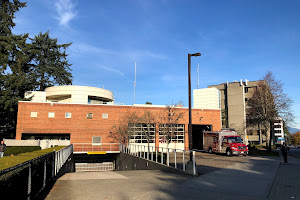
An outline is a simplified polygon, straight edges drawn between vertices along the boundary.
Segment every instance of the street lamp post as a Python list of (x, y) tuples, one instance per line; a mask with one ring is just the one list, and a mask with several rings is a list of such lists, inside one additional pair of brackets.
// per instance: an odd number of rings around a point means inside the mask
[[(201, 56), (201, 53), (196, 53), (192, 54), (188, 54), (188, 84), (189, 106), (189, 121), (188, 128), (189, 144), (189, 150), (192, 150), (192, 144), (193, 144), (192, 137), (192, 118), (191, 101), (191, 57), (194, 56)], [(190, 161), (192, 161), (192, 151), (190, 153)]]

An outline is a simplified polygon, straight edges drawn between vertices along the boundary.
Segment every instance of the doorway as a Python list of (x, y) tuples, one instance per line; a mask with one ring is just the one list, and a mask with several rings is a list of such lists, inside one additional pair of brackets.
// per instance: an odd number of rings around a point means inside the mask
[(193, 142), (192, 149), (203, 150), (203, 131), (211, 131), (212, 129), (212, 125), (194, 125), (193, 123), (192, 128), (192, 136)]

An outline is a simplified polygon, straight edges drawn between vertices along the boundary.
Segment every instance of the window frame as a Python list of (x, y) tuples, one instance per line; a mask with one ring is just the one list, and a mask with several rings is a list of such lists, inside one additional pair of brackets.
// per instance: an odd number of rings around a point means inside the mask
[[(55, 112), (48, 112), (48, 118), (55, 118)], [(53, 114), (53, 116), (50, 115)]]
[(32, 118), (37, 118), (38, 114), (38, 112), (36, 111), (31, 111), (30, 116)]

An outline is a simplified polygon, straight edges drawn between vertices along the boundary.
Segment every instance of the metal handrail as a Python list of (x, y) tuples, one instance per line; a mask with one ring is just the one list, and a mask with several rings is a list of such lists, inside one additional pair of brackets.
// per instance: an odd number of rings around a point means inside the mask
[[(185, 153), (190, 152), (192, 152), (193, 174), (195, 175), (197, 174), (195, 158), (195, 152), (197, 151), (191, 150), (186, 150), (162, 147), (150, 147), (149, 150), (150, 150), (148, 153), (148, 147), (147, 149), (144, 145), (134, 144), (122, 144), (120, 148), (122, 152), (127, 153), (131, 155), (158, 163), (170, 166), (170, 149), (174, 152), (174, 168), (179, 169), (177, 166), (177, 153), (181, 152), (182, 150), (182, 170), (186, 172), (186, 165), (185, 161), (186, 161), (185, 157)], [(161, 160), (162, 161), (158, 162), (158, 153), (162, 154), (167, 153), (167, 159), (165, 164), (164, 164), (163, 160), (164, 162), (163, 156), (161, 156)], [(156, 157), (154, 161), (153, 152), (153, 148), (155, 148)], [(152, 154), (151, 159), (150, 158), (150, 153)], [(147, 151), (147, 158), (145, 155)], [(143, 146), (144, 146), (144, 148), (139, 148)]]

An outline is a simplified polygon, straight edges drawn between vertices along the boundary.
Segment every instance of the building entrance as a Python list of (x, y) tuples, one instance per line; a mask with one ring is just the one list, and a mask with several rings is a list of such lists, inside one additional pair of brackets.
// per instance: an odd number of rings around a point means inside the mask
[(192, 136), (193, 142), (192, 149), (203, 150), (203, 131), (211, 131), (212, 129), (212, 125), (194, 125), (193, 123), (192, 128)]

